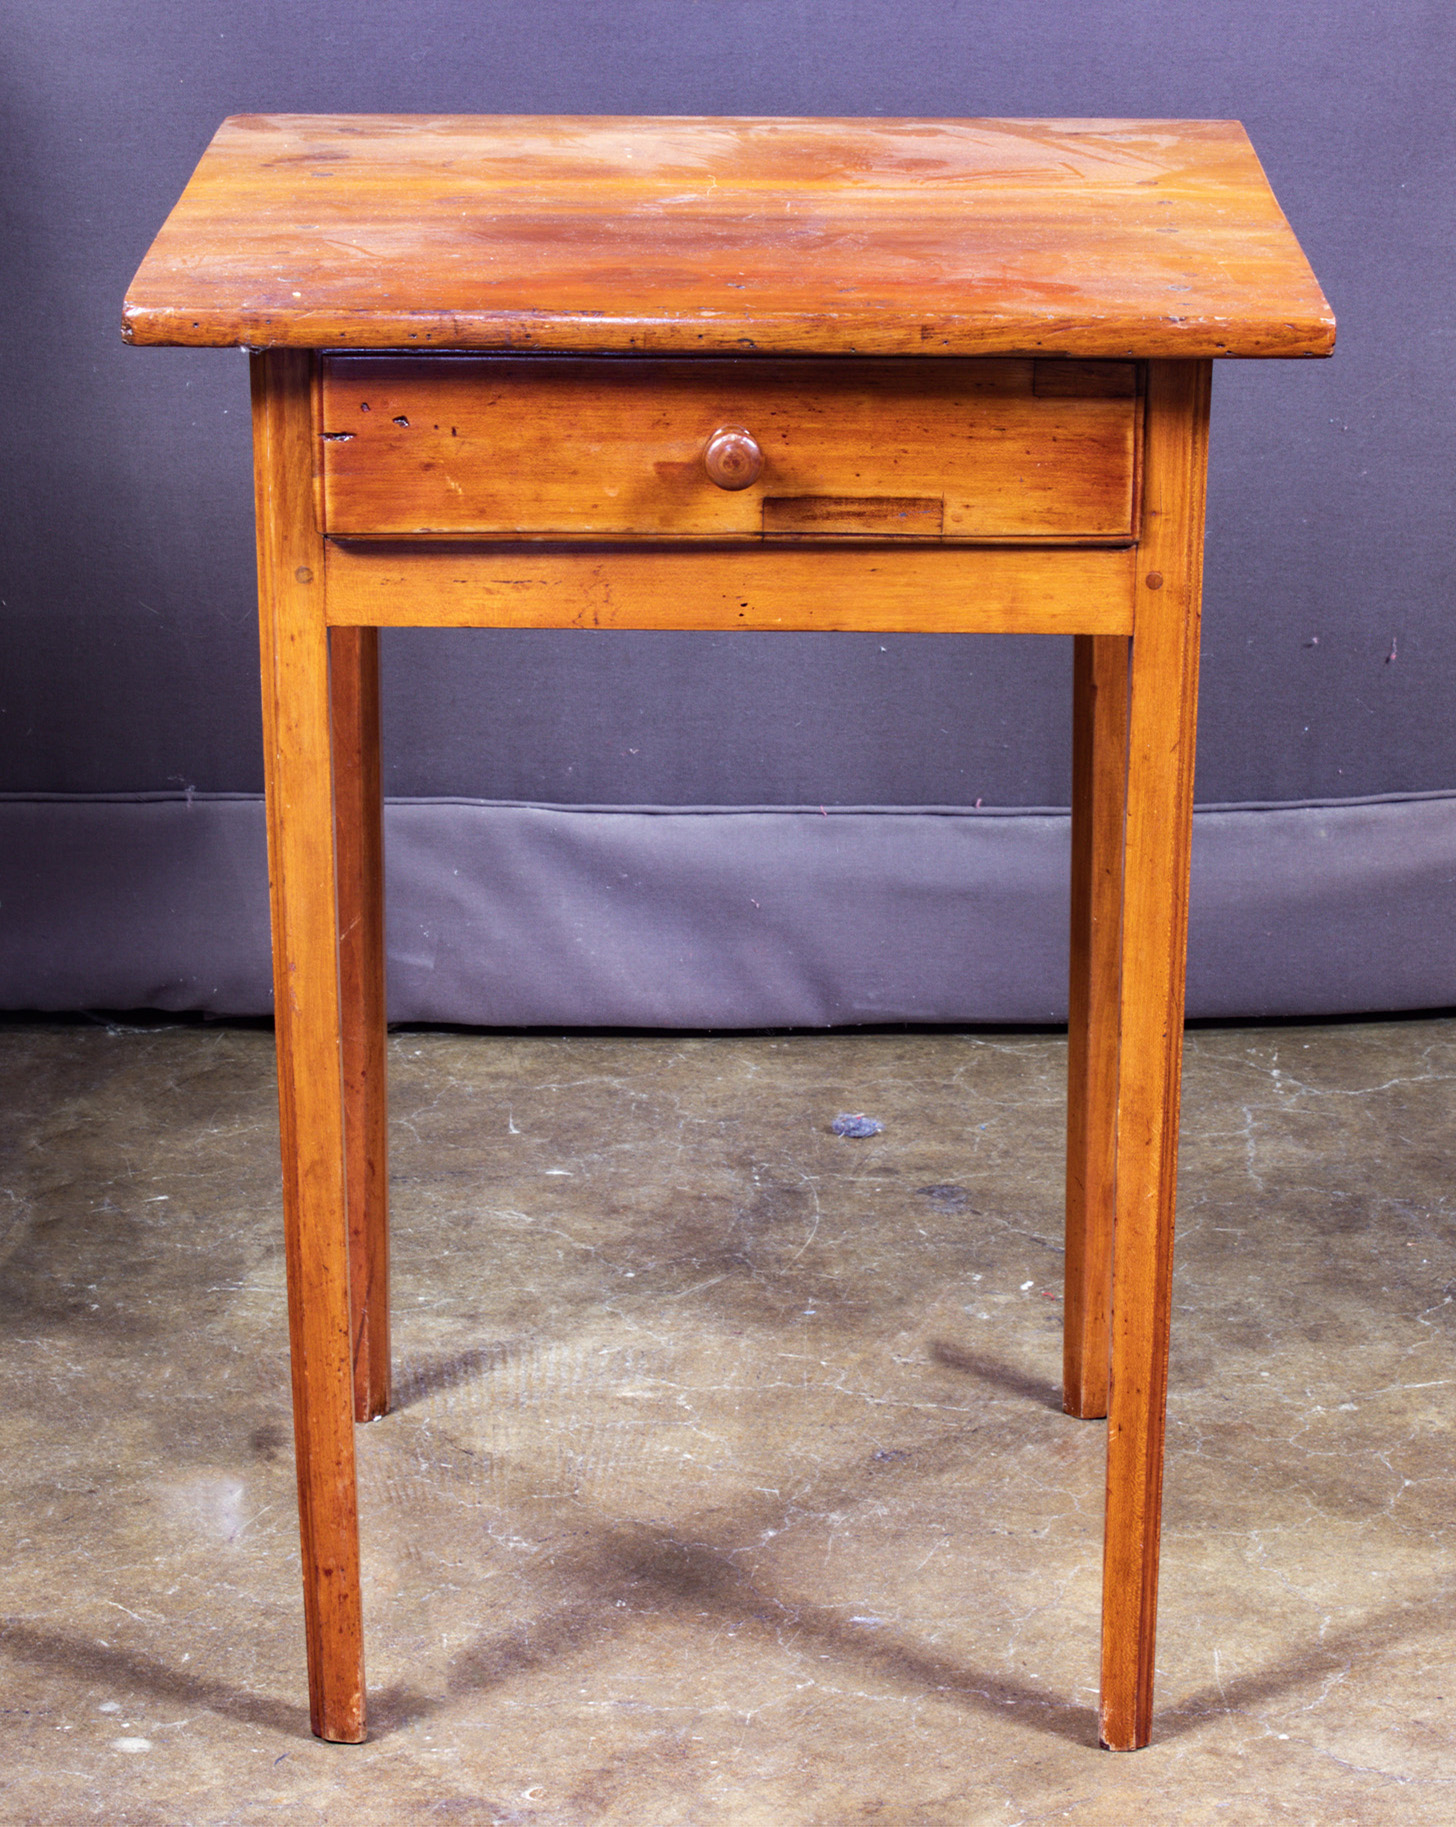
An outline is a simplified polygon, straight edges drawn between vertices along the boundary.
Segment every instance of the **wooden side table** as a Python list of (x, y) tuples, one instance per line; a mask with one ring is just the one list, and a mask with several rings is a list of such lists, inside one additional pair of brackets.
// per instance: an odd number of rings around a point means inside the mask
[(1333, 317), (1237, 123), (244, 116), (225, 122), (138, 273), (125, 306), (124, 335), (138, 344), (244, 345), (253, 350), (262, 661), (290, 1325), (312, 1720), (325, 1739), (362, 1740), (365, 1718), (353, 1423), (388, 1408), (384, 998), (377, 629), (392, 625), (1062, 633), (1076, 636), (1065, 1405), (1074, 1416), (1109, 1416), (1100, 1736), (1113, 1749), (1146, 1744), (1151, 1721), (1210, 371), (1214, 357), (1321, 357), (1333, 348)]

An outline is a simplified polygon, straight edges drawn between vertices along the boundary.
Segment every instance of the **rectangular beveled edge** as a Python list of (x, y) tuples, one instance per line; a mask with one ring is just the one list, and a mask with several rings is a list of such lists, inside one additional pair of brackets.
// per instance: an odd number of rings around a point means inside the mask
[(326, 618), (330, 625), (650, 630), (1132, 634), (1136, 548), (1086, 548), (903, 546), (888, 548), (795, 545), (791, 547), (502, 546), (470, 542), (397, 543), (326, 541)]
[(821, 538), (831, 536), (878, 540), (921, 538), (939, 541), (943, 538), (944, 498), (880, 495), (852, 496), (810, 495), (788, 496), (765, 495), (761, 502), (761, 529), (764, 537)]
[[(1333, 351), (1335, 319), (1238, 121), (788, 119), (782, 118), (241, 115), (224, 121), (133, 279), (123, 308), (122, 337), (136, 344), (413, 350), (723, 352), (1066, 356), (1074, 359), (1323, 357)], [(583, 199), (626, 190), (626, 223), (646, 172), (625, 162), (622, 148), (632, 132), (660, 141), (757, 133), (773, 138), (768, 189), (812, 183), (841, 203), (868, 177), (874, 194), (908, 191), (925, 160), (898, 161), (897, 135), (937, 133), (966, 141), (948, 170), (935, 170), (931, 216), (976, 218), (985, 194), (1001, 271), (1013, 273), (1032, 245), (1015, 237), (1016, 211), (996, 215), (997, 188), (1026, 197), (1041, 248), (1061, 248), (1071, 266), (1053, 274), (1039, 253), (1008, 295), (970, 299), (947, 279), (965, 265), (945, 239), (918, 250), (916, 284), (908, 289), (865, 270), (858, 289), (791, 247), (801, 281), (781, 285), (784, 248), (770, 237), (751, 266), (771, 282), (721, 290), (726, 275), (683, 261), (625, 310), (618, 276), (644, 267), (619, 252), (605, 275), (594, 268), (543, 284), (531, 268), (529, 248), (542, 246), (540, 208), (555, 208), (564, 234), (581, 219)], [(720, 170), (697, 158), (698, 195), (672, 194), (671, 203), (700, 208), (708, 192), (719, 218), (781, 223), (780, 212), (739, 195), (737, 161), (720, 152)], [(520, 192), (493, 169), (522, 159), (523, 133), (543, 178), (527, 235), (514, 241), (501, 197)], [(1175, 212), (1156, 233), (1182, 233), (1195, 262), (1187, 272), (1163, 271), (1174, 244), (1155, 241), (1131, 200), (1161, 183)], [(498, 232), (487, 297), (464, 244), (480, 238), (459, 195), (463, 183)], [(881, 161), (856, 164), (855, 184), (834, 191), (836, 136), (868, 139)], [(399, 186), (423, 181), (434, 211), (415, 210), (413, 240), (404, 246), (396, 217)], [(521, 247), (526, 294), (506, 294), (494, 283)], [(429, 163), (443, 135), (450, 157)], [(1148, 177), (1128, 168), (1141, 149)]]

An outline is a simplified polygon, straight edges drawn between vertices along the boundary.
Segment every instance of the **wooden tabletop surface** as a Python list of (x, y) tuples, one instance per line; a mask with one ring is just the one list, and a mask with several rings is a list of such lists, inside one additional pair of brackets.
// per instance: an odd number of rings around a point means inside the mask
[(1322, 356), (1332, 350), (1335, 321), (1242, 128), (1235, 122), (392, 116), (237, 116), (224, 123), (142, 265), (125, 302), (123, 335), (137, 344), (512, 350), (1214, 357)]

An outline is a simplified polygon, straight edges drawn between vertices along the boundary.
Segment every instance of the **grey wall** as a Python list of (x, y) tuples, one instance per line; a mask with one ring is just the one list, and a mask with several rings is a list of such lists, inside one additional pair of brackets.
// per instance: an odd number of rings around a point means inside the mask
[[(37, 8), (11, 0), (5, 24), (5, 448), (0, 784), (14, 792), (259, 787), (244, 357), (231, 352), (130, 351), (117, 340), (118, 304), (131, 273), (220, 117), (237, 109), (1235, 116), (1244, 120), (1341, 320), (1338, 356), (1329, 364), (1223, 365), (1217, 378), (1199, 798), (1223, 802), (1456, 787), (1452, 590), (1452, 98), (1456, 16), (1447, 0), (1314, 0), (1259, 7), (1242, 0), (978, 0), (630, 0), (379, 4), (377, 0), (110, 0)], [(388, 641), (390, 790), (585, 803), (1065, 803), (1067, 658), (1063, 644), (946, 638), (410, 634)]]
[[(1243, 119), (1341, 320), (1332, 363), (1221, 365), (1217, 372), (1198, 796), (1203, 802), (1383, 801), (1200, 817), (1195, 837), (1190, 1011), (1239, 1015), (1456, 1004), (1456, 767), (1451, 263), (1456, 19), (1449, 0), (974, 0), (438, 0), (79, 0), (45, 8), (6, 0), (1, 416), (6, 453), (0, 573), (0, 1007), (150, 1004), (246, 1013), (268, 1002), (261, 805), (261, 786), (245, 359), (238, 352), (128, 350), (117, 335), (124, 287), (220, 118), (238, 110), (1207, 116)], [(386, 636), (386, 784), (393, 795), (449, 801), (391, 810), (391, 998), (405, 1019), (745, 1025), (892, 1019), (1046, 1020), (1064, 1006), (1065, 820), (992, 810), (1066, 804), (1069, 644), (966, 637), (702, 636), (407, 631)], [(810, 813), (547, 814), (482, 801), (630, 807), (810, 807)], [(818, 817), (818, 807), (975, 807), (980, 813)]]

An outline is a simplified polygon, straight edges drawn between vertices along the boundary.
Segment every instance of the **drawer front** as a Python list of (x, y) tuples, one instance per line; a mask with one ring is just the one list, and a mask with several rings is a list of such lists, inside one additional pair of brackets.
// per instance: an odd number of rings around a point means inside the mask
[[(1133, 538), (1138, 412), (1136, 364), (1001, 359), (692, 359), (333, 355), (324, 359), (320, 400), (324, 530), (337, 537), (406, 536), (625, 539), (801, 539), (1119, 543)], [(718, 473), (735, 486), (721, 486), (709, 471), (717, 451), (731, 453)]]

